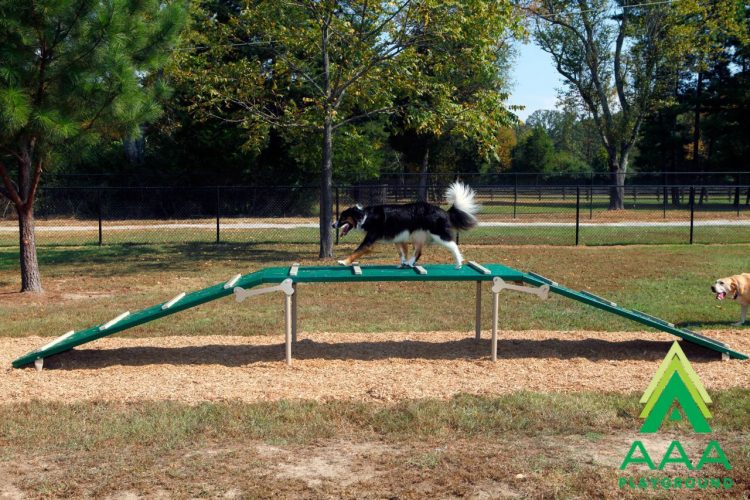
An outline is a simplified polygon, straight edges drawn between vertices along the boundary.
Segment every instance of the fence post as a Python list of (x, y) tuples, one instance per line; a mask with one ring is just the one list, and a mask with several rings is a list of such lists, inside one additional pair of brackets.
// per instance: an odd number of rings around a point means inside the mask
[(516, 175), (513, 193), (513, 219), (516, 219), (517, 211), (517, 195), (518, 187), (517, 183), (518, 179)]
[(667, 188), (666, 183), (663, 187), (663, 191), (662, 196), (663, 200), (663, 218), (666, 219), (667, 203)]
[(578, 237), (580, 233), (581, 229), (581, 186), (576, 186), (576, 246), (578, 246)]
[(739, 201), (740, 195), (740, 187), (736, 185), (735, 189), (734, 198), (734, 203), (736, 211), (736, 216), (739, 217), (740, 215), (740, 205)]
[(220, 187), (216, 185), (216, 243), (220, 243)]
[(102, 211), (102, 196), (101, 189), (97, 190), (98, 196), (97, 204), (98, 216), (98, 245), (102, 247), (103, 241), (103, 234)]
[[(340, 200), (340, 196), (339, 187), (338, 184), (335, 188), (335, 213), (336, 211), (335, 219), (338, 223), (340, 212), (339, 214), (340, 206), (339, 204)], [(335, 242), (338, 246), (339, 242), (339, 233), (340, 231), (337, 224)]]
[(695, 187), (691, 187), (689, 194), (690, 216), (690, 234), (689, 243), (693, 245), (694, 235), (694, 209)]

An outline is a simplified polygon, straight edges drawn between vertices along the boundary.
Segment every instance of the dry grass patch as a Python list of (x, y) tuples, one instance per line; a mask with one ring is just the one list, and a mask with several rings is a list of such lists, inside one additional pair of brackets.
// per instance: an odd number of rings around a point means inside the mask
[[(633, 439), (645, 439), (638, 435), (638, 396), (592, 393), (547, 395), (522, 392), (495, 398), (459, 396), (448, 401), (422, 400), (383, 405), (369, 403), (292, 401), (246, 405), (238, 403), (187, 405), (166, 402), (135, 405), (106, 403), (56, 404), (29, 403), (0, 406), (0, 475), (3, 491), (34, 497), (152, 495), (178, 496), (389, 497), (460, 496), (482, 498), (510, 495), (542, 497), (566, 496), (595, 497), (618, 497), (617, 468)], [(713, 439), (719, 439), (734, 468), (728, 473), (737, 483), (731, 495), (749, 488), (750, 464), (747, 441), (750, 430), (749, 413), (739, 414), (750, 402), (748, 390), (715, 393)], [(670, 439), (680, 439), (691, 453), (702, 446), (702, 438), (678, 425), (654, 438), (645, 438), (650, 449), (663, 451)], [(712, 469), (705, 474), (721, 473)]]

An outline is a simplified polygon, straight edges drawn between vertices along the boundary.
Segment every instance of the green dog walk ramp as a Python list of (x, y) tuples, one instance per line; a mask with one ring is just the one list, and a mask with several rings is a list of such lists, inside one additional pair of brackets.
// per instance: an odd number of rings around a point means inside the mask
[[(71, 331), (53, 340), (47, 344), (14, 360), (12, 366), (18, 368), (36, 362), (40, 368), (43, 359), (69, 350), (83, 344), (234, 294), (238, 301), (256, 294), (282, 290), (287, 296), (287, 325), (296, 320), (296, 296), (293, 305), (293, 312), (289, 312), (289, 300), (295, 292), (295, 283), (382, 282), (477, 281), (477, 294), (481, 297), (481, 282), (521, 282), (537, 287), (547, 288), (551, 292), (637, 322), (652, 328), (678, 336), (685, 340), (734, 358), (747, 359), (747, 355), (733, 350), (726, 344), (639, 311), (628, 309), (590, 293), (574, 291), (535, 273), (527, 273), (499, 264), (479, 264), (472, 262), (458, 270), (451, 265), (429, 265), (406, 268), (384, 265), (354, 266), (311, 266), (271, 267), (243, 275), (237, 275), (225, 282), (200, 290), (189, 293), (181, 293), (168, 301), (133, 313), (125, 312), (107, 322), (79, 331)], [(291, 356), (289, 335), (287, 335), (287, 363)], [(524, 287), (504, 285), (506, 289), (519, 289)], [(492, 289), (496, 297), (503, 288)], [(477, 317), (481, 300), (477, 300)], [(496, 319), (492, 329), (495, 336)], [(276, 285), (258, 289), (262, 285)], [(477, 323), (477, 337), (481, 328)], [(293, 335), (297, 336), (295, 324)]]

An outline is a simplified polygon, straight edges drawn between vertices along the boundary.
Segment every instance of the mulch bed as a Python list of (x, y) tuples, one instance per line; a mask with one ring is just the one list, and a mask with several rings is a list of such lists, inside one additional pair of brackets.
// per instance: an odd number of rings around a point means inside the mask
[[(237, 400), (247, 402), (287, 399), (393, 401), (417, 398), (448, 398), (459, 393), (490, 395), (523, 390), (547, 392), (607, 391), (642, 393), (675, 338), (663, 333), (621, 332), (502, 331), (500, 335), (497, 364), (490, 361), (488, 331), (478, 343), (471, 332), (326, 333), (310, 335), (300, 334), (292, 368), (284, 364), (283, 336), (215, 336), (143, 338), (105, 338), (45, 360), (45, 370), (9, 368), (13, 359), (49, 341), (49, 337), (0, 338), (0, 404), (34, 400), (68, 402), (98, 400), (119, 401), (172, 400), (189, 403)], [(737, 387), (750, 388), (750, 361), (721, 361), (719, 354), (682, 342), (685, 351), (709, 391)], [(724, 330), (704, 333), (724, 341), (739, 351), (750, 352), (750, 334)]]

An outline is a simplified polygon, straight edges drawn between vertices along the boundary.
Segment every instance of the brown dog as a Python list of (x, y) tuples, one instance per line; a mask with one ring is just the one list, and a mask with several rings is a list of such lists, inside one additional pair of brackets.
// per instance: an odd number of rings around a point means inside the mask
[(747, 309), (750, 302), (750, 273), (744, 273), (739, 275), (734, 275), (729, 277), (718, 279), (711, 287), (712, 292), (716, 294), (716, 300), (722, 300), (727, 297), (731, 297), (731, 299), (739, 303), (741, 307), (741, 319), (739, 323), (735, 323), (736, 326), (742, 325), (746, 322)]

